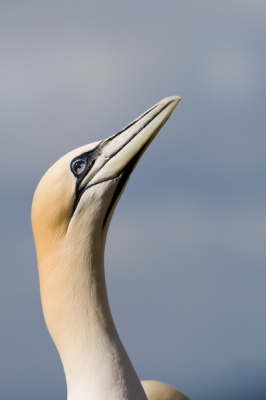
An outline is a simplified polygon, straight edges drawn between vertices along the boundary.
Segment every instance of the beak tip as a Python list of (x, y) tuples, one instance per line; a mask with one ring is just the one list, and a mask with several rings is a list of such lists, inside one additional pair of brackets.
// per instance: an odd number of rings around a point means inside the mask
[(170, 96), (163, 99), (159, 102), (159, 104), (164, 105), (168, 103), (168, 104), (173, 103), (174, 103), (175, 106), (179, 103), (182, 98), (182, 97), (175, 95), (174, 96)]
[(160, 107), (166, 107), (169, 111), (169, 113), (168, 118), (169, 118), (171, 114), (182, 98), (182, 97), (176, 95), (174, 96), (170, 96), (163, 99), (157, 104)]

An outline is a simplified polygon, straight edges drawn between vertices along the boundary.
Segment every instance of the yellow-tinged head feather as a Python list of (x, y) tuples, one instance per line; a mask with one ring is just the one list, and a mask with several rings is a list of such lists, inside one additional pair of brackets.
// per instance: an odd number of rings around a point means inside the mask
[(70, 169), (71, 160), (83, 152), (89, 151), (98, 144), (98, 142), (83, 146), (70, 152), (61, 158), (51, 167), (47, 171), (40, 181), (36, 189), (33, 200), (32, 209), (32, 224), (38, 260), (42, 259), (53, 247), (60, 239), (63, 239), (67, 231), (73, 211), (75, 192), (76, 179), (73, 175)]

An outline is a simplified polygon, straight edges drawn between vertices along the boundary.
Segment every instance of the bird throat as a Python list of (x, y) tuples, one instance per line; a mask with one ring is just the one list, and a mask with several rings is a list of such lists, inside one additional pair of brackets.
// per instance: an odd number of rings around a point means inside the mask
[[(102, 234), (102, 225), (90, 223), (91, 229), (85, 237), (81, 234), (81, 230), (75, 230), (80, 225), (75, 221), (58, 247), (53, 249), (52, 256), (42, 261), (45, 265), (41, 265), (40, 271), (41, 293), (44, 314), (48, 329), (58, 350), (65, 372), (68, 390), (68, 400), (87, 400), (91, 399), (112, 400), (145, 400), (146, 397), (139, 380), (119, 337), (114, 324), (109, 305), (105, 280), (104, 265), (104, 249), (106, 232)], [(79, 217), (84, 221), (84, 214)]]

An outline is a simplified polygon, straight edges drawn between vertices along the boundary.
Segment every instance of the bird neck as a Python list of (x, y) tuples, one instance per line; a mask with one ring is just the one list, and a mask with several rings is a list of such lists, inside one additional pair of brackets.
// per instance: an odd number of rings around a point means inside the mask
[(112, 400), (146, 400), (145, 395), (139, 380), (117, 333), (110, 310), (107, 294), (104, 270), (104, 246), (105, 238), (101, 238), (93, 231), (90, 237), (82, 238), (71, 234), (71, 241), (66, 237), (60, 244), (52, 249), (39, 269), (40, 273), (41, 296), (44, 314), (48, 329), (56, 345), (62, 361), (66, 377), (68, 392), (68, 400), (87, 400), (91, 399)]

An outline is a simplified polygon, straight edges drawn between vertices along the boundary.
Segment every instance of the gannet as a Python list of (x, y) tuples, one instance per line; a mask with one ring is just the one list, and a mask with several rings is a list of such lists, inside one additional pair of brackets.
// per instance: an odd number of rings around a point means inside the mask
[[(47, 327), (60, 355), (66, 377), (68, 400), (147, 400), (144, 388), (151, 400), (159, 386), (163, 391), (163, 384), (157, 382), (143, 383), (143, 388), (118, 335), (110, 310), (107, 294), (104, 269), (104, 250), (108, 228), (117, 203), (135, 166), (145, 150), (169, 117), (181, 98), (173, 96), (162, 100), (116, 134), (106, 139), (84, 146), (72, 151), (61, 158), (46, 172), (35, 191), (32, 208), (32, 223), (38, 263), (41, 299), (44, 316)], [(161, 400), (180, 399), (167, 391)], [(179, 396), (177, 390), (174, 395)]]

